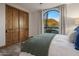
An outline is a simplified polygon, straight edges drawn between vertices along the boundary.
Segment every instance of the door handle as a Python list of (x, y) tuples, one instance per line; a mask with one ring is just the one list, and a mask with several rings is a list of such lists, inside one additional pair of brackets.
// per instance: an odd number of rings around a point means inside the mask
[(7, 34), (7, 29), (6, 32)]

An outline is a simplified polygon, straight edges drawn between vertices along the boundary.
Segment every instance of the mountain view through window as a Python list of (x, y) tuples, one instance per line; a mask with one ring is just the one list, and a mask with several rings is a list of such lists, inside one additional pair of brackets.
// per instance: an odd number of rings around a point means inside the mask
[(47, 11), (44, 15), (44, 32), (47, 33), (54, 33), (58, 34), (59, 32), (59, 24), (60, 18), (60, 14), (59, 10), (51, 10)]

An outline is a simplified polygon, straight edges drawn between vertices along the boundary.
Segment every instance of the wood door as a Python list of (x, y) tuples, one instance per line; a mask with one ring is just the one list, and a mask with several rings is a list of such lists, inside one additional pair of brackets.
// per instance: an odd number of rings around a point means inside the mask
[(7, 5), (6, 6), (6, 46), (14, 44), (20, 41), (18, 41), (19, 37), (18, 39), (19, 35), (19, 28), (18, 25), (19, 27), (18, 20), (19, 20), (18, 15), (18, 10), (15, 8), (11, 7)]
[(20, 40), (21, 42), (26, 40), (28, 36), (28, 13), (26, 13), (22, 11), (21, 10), (19, 15), (20, 15), (19, 25), (20, 23)]
[(19, 27), (18, 20), (19, 20), (18, 15), (18, 9), (14, 8), (13, 9), (13, 33), (12, 31), (13, 36), (13, 40), (12, 40), (14, 45), (14, 43), (16, 43), (20, 42), (18, 41), (19, 37), (19, 29), (18, 25)]
[(26, 40), (28, 38), (29, 34), (29, 19), (28, 21), (29, 17), (28, 13), (24, 12), (24, 16), (23, 14), (24, 18), (24, 23), (23, 27), (24, 25), (24, 30), (25, 34), (24, 38), (27, 38), (23, 40)]
[(12, 44), (12, 40), (13, 36), (12, 37), (13, 28), (13, 24), (12, 26), (13, 22), (12, 20), (12, 16), (13, 12), (12, 14), (12, 8), (11, 7), (6, 5), (6, 44), (7, 46)]
[(18, 42), (22, 42), (22, 41), (26, 40), (26, 39), (28, 36), (28, 25), (29, 27), (28, 22), (28, 13), (21, 11), (15, 8), (11, 7), (7, 5), (6, 6), (6, 46), (14, 44)]

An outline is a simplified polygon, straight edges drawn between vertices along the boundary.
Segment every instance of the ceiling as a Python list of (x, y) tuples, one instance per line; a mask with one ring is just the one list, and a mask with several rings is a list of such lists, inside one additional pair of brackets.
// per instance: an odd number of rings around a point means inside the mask
[[(58, 3), (16, 3), (16, 5), (21, 6), (23, 8), (30, 10), (30, 11), (34, 11), (44, 9), (55, 7), (62, 4)], [(13, 4), (13, 3), (12, 2), (12, 4)]]

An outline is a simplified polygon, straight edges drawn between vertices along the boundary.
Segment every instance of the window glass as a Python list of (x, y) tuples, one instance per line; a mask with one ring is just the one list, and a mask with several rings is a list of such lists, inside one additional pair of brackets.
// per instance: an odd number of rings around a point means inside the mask
[(44, 22), (43, 20), (44, 24), (44, 32), (47, 33), (54, 33), (58, 34), (59, 32), (59, 28), (60, 18), (60, 14), (59, 10), (55, 9), (53, 10), (47, 10), (49, 11), (45, 12), (43, 18), (44, 16)]

